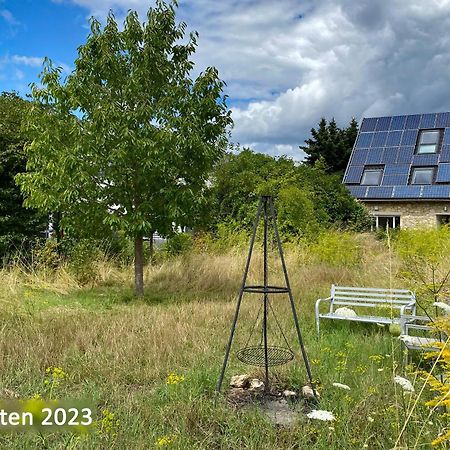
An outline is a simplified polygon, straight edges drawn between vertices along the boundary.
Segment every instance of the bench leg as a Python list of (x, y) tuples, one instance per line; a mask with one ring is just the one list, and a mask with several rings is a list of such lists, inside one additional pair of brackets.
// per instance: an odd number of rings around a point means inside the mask
[(316, 327), (318, 339), (320, 336), (320, 319), (317, 315), (316, 318)]

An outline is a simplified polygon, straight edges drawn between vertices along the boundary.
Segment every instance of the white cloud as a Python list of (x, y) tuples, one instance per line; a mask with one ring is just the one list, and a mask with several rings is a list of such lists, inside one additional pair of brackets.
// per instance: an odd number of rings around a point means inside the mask
[(9, 59), (12, 63), (31, 67), (41, 67), (44, 60), (44, 58), (42, 57), (28, 56), (18, 55), (14, 55), (9, 58)]
[(0, 9), (0, 17), (4, 19), (8, 24), (13, 25), (19, 25), (20, 23), (20, 22), (16, 20), (16, 19), (10, 11), (6, 9)]
[(14, 72), (15, 79), (18, 80), (23, 80), (25, 76), (23, 72), (24, 71), (22, 71), (18, 69), (17, 68)]
[[(9, 56), (7, 55), (0, 60), (4, 65), (8, 64), (12, 64), (16, 66), (25, 66), (33, 68), (42, 68), (44, 60), (44, 57), (32, 56), (19, 55), (15, 55)], [(63, 72), (67, 74), (71, 72), (70, 66), (62, 62), (57, 61), (53, 62), (54, 66), (61, 68)]]
[[(321, 116), (335, 117), (341, 126), (346, 125), (353, 115), (358, 119), (363, 116), (450, 110), (450, 91), (447, 86), (450, 75), (450, 0), (394, 0), (387, 2), (383, 0), (277, 0), (229, 0), (222, 2), (211, 0), (180, 0), (179, 18), (188, 22), (188, 30), (197, 29), (200, 34), (198, 50), (195, 57), (199, 70), (211, 64), (218, 68), (221, 76), (227, 82), (235, 124), (233, 140), (272, 154), (287, 153), (296, 157), (300, 153), (297, 149), (309, 135), (310, 127), (316, 126)], [(116, 17), (122, 17), (129, 8), (138, 10), (143, 18), (149, 3), (145, 0), (71, 0), (100, 17), (105, 17), (110, 8), (117, 11)]]
[[(0, 80), (7, 80), (12, 83), (10, 88), (22, 93), (29, 92), (28, 83), (25, 79), (36, 79), (38, 75), (41, 71), (44, 58), (36, 56), (14, 55), (7, 55), (3, 56), (0, 56)], [(63, 76), (69, 74), (72, 69), (67, 64), (60, 62), (55, 62), (54, 65), (62, 69)]]

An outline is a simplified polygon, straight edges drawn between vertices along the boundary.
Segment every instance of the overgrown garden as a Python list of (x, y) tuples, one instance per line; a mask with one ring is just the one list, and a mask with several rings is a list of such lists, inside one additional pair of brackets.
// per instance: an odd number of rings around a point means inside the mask
[[(358, 129), (355, 120), (341, 130), (334, 120), (322, 120), (302, 147), (308, 156), (304, 162), (264, 155), (229, 143), (231, 116), (224, 91), (225, 85), (215, 68), (204, 68), (194, 80), (191, 76), (198, 36), (176, 21), (176, 6), (159, 1), (148, 13), (145, 24), (131, 11), (121, 27), (111, 13), (105, 26), (92, 19), (90, 36), (80, 48), (73, 73), (64, 79), (59, 69), (46, 60), (40, 83), (33, 86), (31, 99), (24, 100), (13, 92), (0, 95), (0, 306), (0, 339), (2, 343), (0, 398), (90, 398), (98, 408), (93, 434), (0, 435), (1, 448), (247, 448), (255, 449), (422, 448), (444, 445), (449, 436), (448, 420), (450, 367), (448, 340), (434, 360), (417, 353), (408, 366), (402, 365), (404, 348), (391, 328), (374, 325), (325, 323), (320, 340), (314, 331), (314, 301), (328, 295), (331, 284), (414, 289), (422, 313), (442, 317), (437, 326), (448, 334), (448, 318), (432, 304), (448, 302), (450, 294), (450, 228), (370, 234), (370, 217), (340, 182)], [(334, 422), (315, 422), (304, 417), (288, 430), (272, 426), (257, 407), (237, 410), (221, 399), (214, 403), (213, 394), (245, 259), (249, 236), (260, 194), (270, 194), (274, 198), (289, 271), (322, 408), (334, 412)], [(299, 388), (307, 381), (302, 366), (294, 362), (277, 373), (278, 385)], [(254, 311), (246, 302), (239, 337), (245, 335)], [(281, 311), (283, 326), (293, 343), (295, 331), (286, 311)], [(249, 369), (233, 359), (230, 370), (237, 374)], [(395, 383), (397, 375), (410, 381), (411, 387)], [(154, 234), (167, 238), (162, 245), (154, 245)], [(255, 265), (249, 273), (254, 280), (259, 272)], [(274, 280), (282, 279), (280, 271), (274, 270)]]

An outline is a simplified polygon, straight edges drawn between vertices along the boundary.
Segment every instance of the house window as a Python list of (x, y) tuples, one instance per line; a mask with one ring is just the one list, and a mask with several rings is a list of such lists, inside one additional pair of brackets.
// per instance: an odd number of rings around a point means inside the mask
[(400, 216), (375, 216), (371, 219), (373, 220), (372, 228), (385, 230), (392, 229), (396, 229), (400, 228)]
[(413, 167), (411, 173), (410, 184), (419, 185), (428, 185), (432, 184), (434, 175), (435, 169), (434, 167)]
[(438, 151), (441, 135), (441, 130), (422, 130), (419, 134), (418, 142), (416, 148), (416, 154), (430, 154), (437, 153)]
[(363, 173), (361, 181), (361, 185), (371, 186), (375, 186), (380, 184), (381, 179), (383, 171), (383, 169), (381, 168), (366, 168)]
[(443, 226), (445, 225), (450, 226), (450, 214), (444, 214), (440, 215), (437, 215), (437, 222), (439, 226)]

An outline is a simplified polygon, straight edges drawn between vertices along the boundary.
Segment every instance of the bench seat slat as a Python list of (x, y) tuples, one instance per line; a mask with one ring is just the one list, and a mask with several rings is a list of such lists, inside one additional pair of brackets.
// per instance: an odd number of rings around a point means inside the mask
[(334, 296), (354, 296), (356, 295), (361, 297), (374, 298), (379, 298), (386, 299), (390, 298), (397, 299), (402, 300), (400, 299), (405, 299), (405, 300), (413, 298), (413, 295), (401, 294), (379, 293), (373, 293), (354, 291), (335, 291)]
[(390, 317), (368, 316), (361, 316), (349, 317), (336, 315), (332, 313), (319, 314), (320, 318), (330, 319), (345, 320), (365, 322), (389, 324), (392, 323), (399, 323), (400, 319), (399, 317), (395, 317), (389, 318)]
[(349, 297), (345, 296), (345, 297), (339, 295), (334, 297), (334, 301), (355, 301), (363, 303), (367, 302), (374, 303), (381, 303), (388, 304), (392, 303), (404, 305), (409, 303), (412, 301), (411, 299), (407, 300), (383, 299), (384, 298), (375, 298), (363, 297), (365, 298), (357, 297)]
[(343, 302), (334, 302), (333, 305), (346, 306), (354, 306), (360, 308), (372, 308), (391, 309), (401, 309), (403, 305), (388, 305), (385, 303), (363, 303)]
[(357, 291), (381, 292), (388, 292), (407, 293), (411, 295), (413, 294), (410, 290), (402, 289), (377, 288), (356, 287), (336, 286), (334, 287), (336, 292), (340, 290)]
[(432, 338), (406, 335), (407, 340), (403, 341), (404, 345), (410, 350), (415, 350), (434, 351), (439, 350), (439, 347), (433, 345), (440, 341), (438, 338)]

